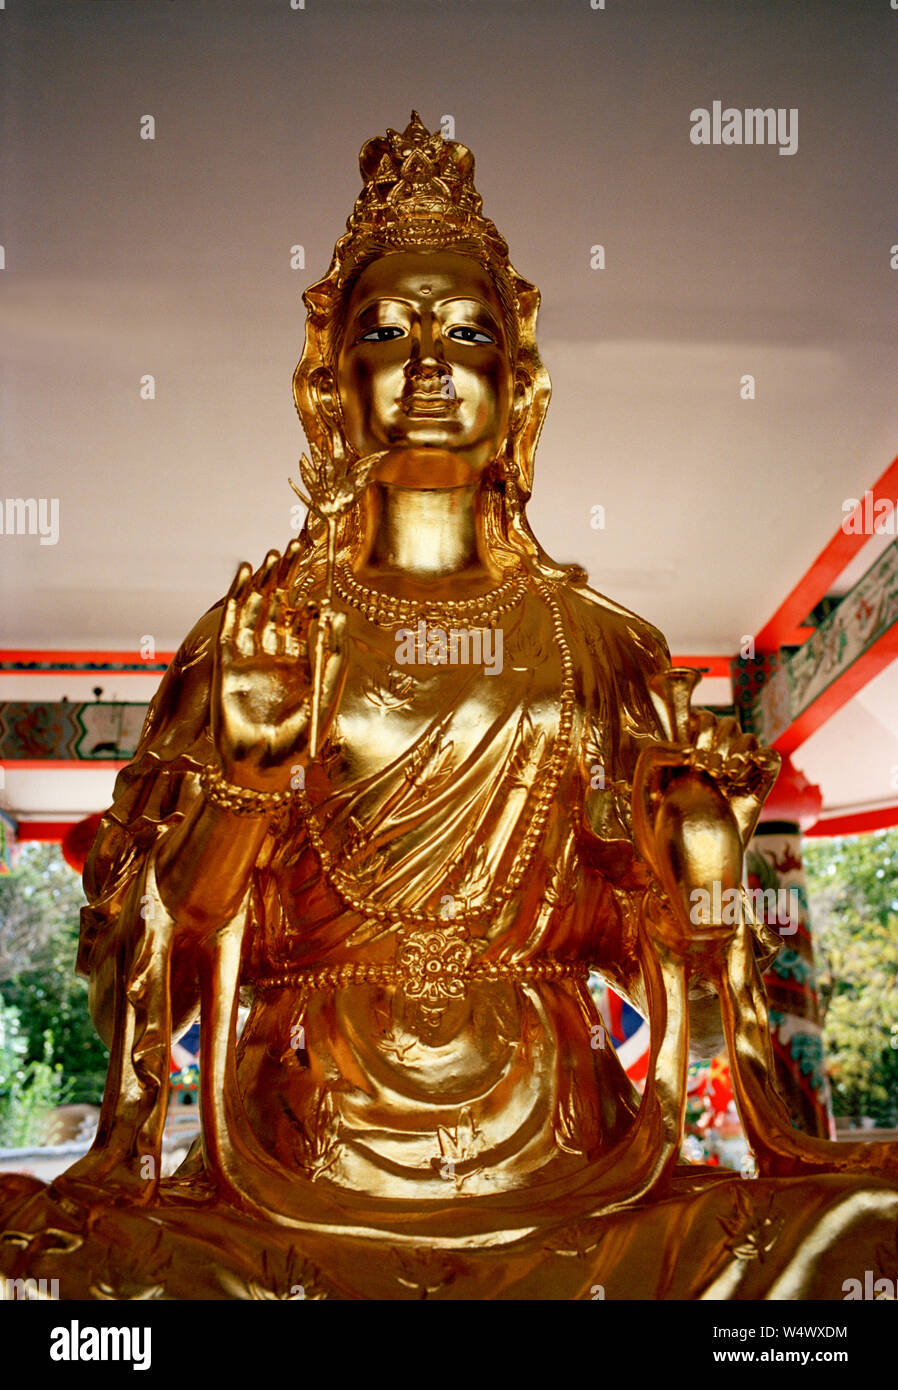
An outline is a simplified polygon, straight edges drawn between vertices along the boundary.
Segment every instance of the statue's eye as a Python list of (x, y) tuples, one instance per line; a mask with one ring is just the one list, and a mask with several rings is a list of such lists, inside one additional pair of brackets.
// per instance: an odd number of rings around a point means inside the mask
[(490, 344), (496, 341), (491, 335), (483, 331), (467, 326), (459, 326), (449, 330), (448, 336), (457, 340), (472, 343)]
[(396, 326), (380, 326), (361, 336), (360, 341), (377, 342), (384, 342), (391, 341), (396, 338), (404, 336), (404, 330)]

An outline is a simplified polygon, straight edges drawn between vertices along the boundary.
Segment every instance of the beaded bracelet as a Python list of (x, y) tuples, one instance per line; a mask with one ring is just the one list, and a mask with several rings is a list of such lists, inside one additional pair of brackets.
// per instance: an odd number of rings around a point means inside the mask
[(207, 801), (239, 815), (258, 816), (275, 814), (288, 804), (293, 794), (289, 791), (267, 793), (237, 786), (227, 781), (219, 770), (212, 763), (204, 765), (200, 775), (200, 784)]

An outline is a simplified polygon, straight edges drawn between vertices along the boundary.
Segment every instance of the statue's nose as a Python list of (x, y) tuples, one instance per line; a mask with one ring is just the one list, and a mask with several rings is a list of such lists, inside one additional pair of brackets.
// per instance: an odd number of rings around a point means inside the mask
[(417, 331), (412, 333), (412, 348), (407, 370), (421, 381), (444, 375), (446, 368), (443, 347), (437, 325), (431, 320), (425, 318), (419, 325)]
[(445, 373), (445, 366), (432, 354), (426, 357), (420, 356), (413, 356), (408, 365), (408, 373), (419, 381), (427, 381), (442, 377)]

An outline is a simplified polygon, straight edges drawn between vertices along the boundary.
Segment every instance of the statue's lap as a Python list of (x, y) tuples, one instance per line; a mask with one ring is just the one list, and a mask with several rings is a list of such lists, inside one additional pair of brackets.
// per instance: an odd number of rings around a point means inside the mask
[(667, 1197), (601, 1217), (570, 1209), (553, 1216), (534, 1204), (532, 1226), (504, 1230), (499, 1216), (492, 1236), (465, 1231), (465, 1198), (446, 1206), (452, 1232), (435, 1241), (430, 1230), (416, 1234), (414, 1220), (376, 1228), (374, 1211), (365, 1229), (283, 1226), (238, 1211), (193, 1186), (188, 1197), (175, 1181), (162, 1184), (152, 1205), (142, 1206), (74, 1199), (31, 1178), (15, 1176), (0, 1180), (0, 1273), (9, 1277), (58, 1278), (61, 1298), (348, 1299), (450, 1298), (455, 1299), (843, 1299), (846, 1280), (895, 1274), (898, 1194), (888, 1183), (834, 1174), (804, 1178), (745, 1180), (713, 1170), (678, 1169)]

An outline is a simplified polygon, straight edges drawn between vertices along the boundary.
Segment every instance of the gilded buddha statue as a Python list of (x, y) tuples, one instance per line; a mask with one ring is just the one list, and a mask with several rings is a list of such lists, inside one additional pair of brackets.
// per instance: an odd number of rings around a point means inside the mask
[[(795, 1132), (776, 1091), (762, 974), (780, 941), (745, 908), (738, 923), (694, 924), (690, 908), (695, 887), (741, 887), (743, 856), (779, 762), (734, 722), (691, 707), (694, 673), (672, 669), (664, 639), (651, 625), (588, 588), (583, 570), (551, 561), (534, 536), (525, 513), (551, 385), (535, 344), (538, 291), (512, 268), (504, 239), (482, 212), (470, 150), (427, 131), (415, 112), (406, 130), (368, 141), (360, 157), (363, 187), (326, 276), (306, 292), (306, 343), (292, 385), (311, 456), (300, 465), (309, 507), (302, 533), (256, 569), (241, 565), (226, 597), (198, 621), (166, 673), (88, 860), (78, 969), (89, 978), (91, 1011), (112, 1055), (99, 1129), (91, 1151), (48, 1187), (24, 1176), (0, 1184), (0, 1272), (58, 1278), (63, 1298), (841, 1298), (843, 1281), (895, 1259), (896, 1158), (889, 1146), (829, 1144)], [(726, 1043), (755, 1179), (680, 1162), (688, 1060)], [(201, 1139), (170, 1178), (160, 1174), (171, 1043), (200, 1018)], [(623, 1072), (586, 983), (593, 969), (650, 1017), (653, 1046), (641, 1097)]]

